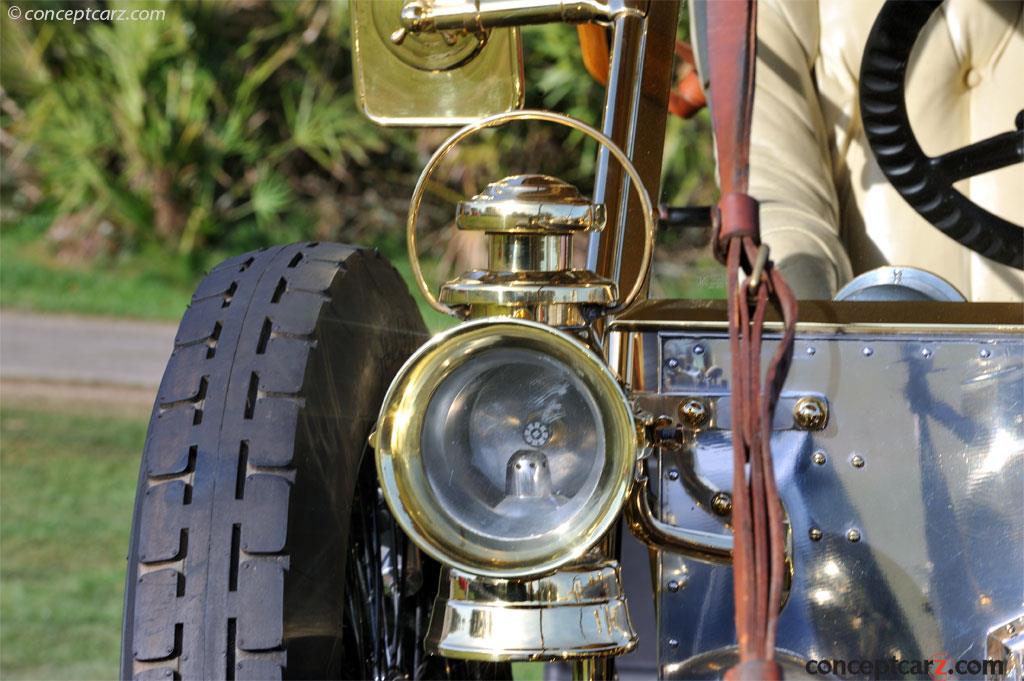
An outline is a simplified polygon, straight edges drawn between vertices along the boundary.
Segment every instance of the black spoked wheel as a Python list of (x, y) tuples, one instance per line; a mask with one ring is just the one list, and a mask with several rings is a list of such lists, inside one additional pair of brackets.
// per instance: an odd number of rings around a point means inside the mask
[(352, 654), (347, 657), (349, 665), (343, 677), (389, 681), (407, 679), (490, 680), (497, 681), (512, 679), (511, 664), (454, 660), (425, 655), (423, 639), (428, 627), (440, 575), (440, 565), (420, 553), (395, 522), (377, 485), (371, 452), (367, 453), (353, 507), (346, 586), (345, 643)]
[(423, 678), (428, 670), (422, 648), (422, 639), (428, 625), (434, 589), (424, 589), (423, 565), (418, 551), (406, 538), (391, 515), (376, 484), (372, 462), (372, 452), (368, 452), (356, 493), (353, 502), (346, 577), (345, 643), (355, 654), (349, 657), (352, 667), (348, 670), (350, 678), (383, 679)]

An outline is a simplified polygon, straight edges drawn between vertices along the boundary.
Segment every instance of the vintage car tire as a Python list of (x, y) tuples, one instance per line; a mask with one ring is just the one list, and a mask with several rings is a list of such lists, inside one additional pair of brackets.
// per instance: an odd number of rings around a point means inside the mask
[[(182, 320), (153, 411), (142, 460), (128, 556), (121, 661), (121, 677), (149, 679), (282, 678), (365, 678), (368, 652), (382, 637), (366, 637), (356, 646), (351, 617), (366, 619), (359, 608), (346, 608), (346, 602), (367, 600), (345, 586), (361, 573), (346, 569), (351, 525), (354, 551), (363, 551), (358, 527), (382, 519), (372, 457), (364, 455), (379, 405), (394, 373), (428, 335), (416, 306), (398, 273), (374, 251), (333, 244), (306, 243), (273, 248), (232, 258), (215, 268), (199, 285)], [(498, 667), (461, 669), (408, 656), (401, 664), (412, 675), (504, 675)], [(424, 560), (422, 587), (402, 605), (427, 613), (437, 586), (437, 565)], [(382, 581), (372, 575), (368, 580), (379, 597)]]

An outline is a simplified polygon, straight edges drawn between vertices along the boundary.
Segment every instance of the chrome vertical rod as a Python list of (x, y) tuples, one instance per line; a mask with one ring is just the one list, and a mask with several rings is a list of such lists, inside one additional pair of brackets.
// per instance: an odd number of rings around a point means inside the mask
[[(628, 61), (625, 47), (627, 22), (639, 20), (633, 17), (621, 16), (614, 21), (608, 81), (602, 117), (601, 132), (617, 142), (615, 132), (617, 119), (620, 114), (618, 104), (620, 88), (629, 86), (629, 82), (622, 77), (627, 67)], [(606, 148), (601, 147), (599, 151), (594, 189), (594, 202), (607, 204), (607, 191), (609, 168), (612, 160)], [(607, 229), (590, 235), (586, 264), (587, 269), (597, 272), (600, 243), (604, 235), (612, 236), (619, 228), (619, 222)], [(615, 214), (619, 215), (624, 213), (625, 207), (620, 196), (620, 204)], [(635, 134), (629, 134), (630, 139), (635, 138)], [(632, 153), (630, 149), (625, 149), (628, 154)]]

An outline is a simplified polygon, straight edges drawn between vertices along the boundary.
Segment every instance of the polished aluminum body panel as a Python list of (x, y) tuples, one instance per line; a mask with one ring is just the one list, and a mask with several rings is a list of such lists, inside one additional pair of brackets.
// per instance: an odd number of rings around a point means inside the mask
[[(985, 658), (991, 632), (1024, 612), (1024, 339), (1003, 328), (908, 327), (858, 332), (855, 326), (820, 328), (800, 332), (784, 396), (823, 395), (828, 400), (829, 420), (822, 431), (797, 430), (784, 399), (774, 423), (773, 451), (781, 495), (793, 532), (794, 582), (779, 621), (778, 646), (794, 664), (808, 659)], [(664, 552), (657, 553), (659, 664), (665, 678), (717, 676), (732, 660), (735, 641), (731, 568)], [(728, 395), (730, 371), (728, 339), (722, 326), (687, 329), (684, 322), (659, 324), (649, 321), (611, 334), (611, 357), (646, 409), (665, 409), (695, 395)], [(714, 493), (731, 489), (731, 434), (714, 424), (673, 451), (663, 450), (651, 458), (649, 470), (661, 520), (680, 527), (728, 534), (727, 522), (709, 507)], [(765, 343), (765, 363), (776, 344)]]

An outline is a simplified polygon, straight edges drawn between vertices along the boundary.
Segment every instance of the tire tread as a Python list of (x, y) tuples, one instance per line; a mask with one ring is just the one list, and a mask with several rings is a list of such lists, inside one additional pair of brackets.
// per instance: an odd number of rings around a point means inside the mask
[[(160, 386), (143, 455), (127, 577), (122, 677), (129, 678), (279, 678), (287, 662), (282, 617), (288, 554), (289, 503), (296, 472), (294, 467), (310, 359), (318, 349), (321, 327), (341, 320), (332, 292), (339, 291), (350, 268), (363, 267), (373, 277), (387, 276), (404, 290), (397, 273), (374, 252), (337, 244), (307, 243), (248, 253), (229, 259), (213, 269), (198, 286), (180, 325), (173, 351)], [(424, 331), (421, 326), (409, 330), (418, 344)]]

